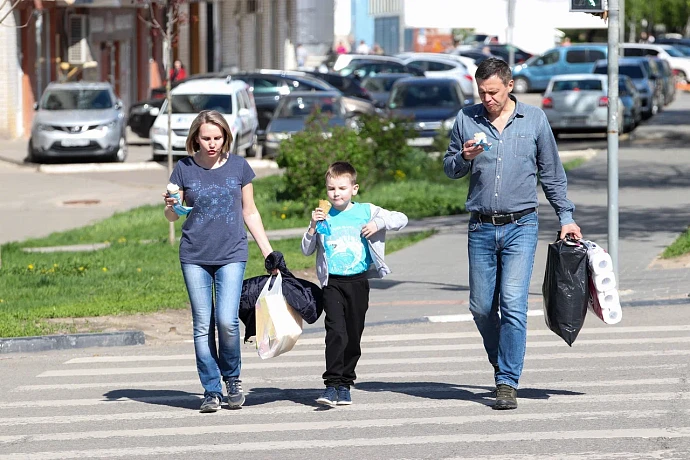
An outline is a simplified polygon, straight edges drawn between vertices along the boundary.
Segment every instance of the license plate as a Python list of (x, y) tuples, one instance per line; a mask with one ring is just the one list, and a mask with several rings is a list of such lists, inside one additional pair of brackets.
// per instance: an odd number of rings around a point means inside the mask
[(434, 140), (434, 139), (430, 137), (428, 138), (416, 138), (408, 140), (408, 145), (413, 146), (429, 146), (433, 144)]
[(87, 146), (89, 145), (90, 141), (86, 139), (64, 139), (62, 140), (61, 141), (61, 146), (66, 147), (82, 147)]
[(565, 120), (564, 119), (565, 123), (586, 124), (588, 120), (588, 117), (584, 116), (576, 116), (574, 117), (570, 117)]
[(173, 143), (173, 148), (185, 148), (186, 141), (176, 141), (174, 142)]

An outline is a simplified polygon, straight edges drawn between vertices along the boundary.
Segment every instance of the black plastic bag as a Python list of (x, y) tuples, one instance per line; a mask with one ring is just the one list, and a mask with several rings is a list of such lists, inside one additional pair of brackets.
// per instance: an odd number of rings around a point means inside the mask
[(572, 346), (584, 323), (588, 306), (588, 276), (587, 249), (581, 242), (567, 238), (565, 239), (558, 239), (553, 243), (549, 244), (544, 281), (542, 291), (544, 299), (544, 313), (546, 325), (569, 345)]

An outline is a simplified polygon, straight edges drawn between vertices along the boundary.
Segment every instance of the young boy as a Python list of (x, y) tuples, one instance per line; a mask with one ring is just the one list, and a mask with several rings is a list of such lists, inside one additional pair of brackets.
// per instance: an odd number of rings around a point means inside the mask
[[(333, 207), (327, 212), (320, 206), (314, 210), (309, 227), (302, 240), (302, 252), (307, 256), (317, 251), (316, 272), (323, 289), (326, 333), (325, 345), (326, 370), (323, 376), (326, 388), (321, 397), (317, 399), (318, 403), (330, 406), (351, 404), (350, 387), (356, 379), (355, 367), (361, 355), (360, 342), (369, 300), (369, 278), (381, 278), (391, 272), (384, 262), (386, 230), (401, 230), (409, 221), (403, 213), (389, 211), (374, 205), (352, 202), (352, 197), (358, 193), (357, 174), (355, 168), (347, 162), (335, 162), (329, 166), (326, 176), (327, 199)], [(317, 222), (324, 221), (317, 228)]]

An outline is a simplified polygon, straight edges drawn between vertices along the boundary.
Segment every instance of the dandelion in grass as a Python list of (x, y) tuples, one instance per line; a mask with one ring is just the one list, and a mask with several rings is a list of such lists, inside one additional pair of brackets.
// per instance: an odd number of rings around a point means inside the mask
[(122, 244), (126, 242), (126, 238), (125, 237), (121, 237), (116, 241), (121, 244)]
[(81, 266), (77, 269), (81, 272), (83, 272), (85, 269), (85, 267)]
[(108, 268), (106, 267), (102, 267), (102, 271), (105, 272), (109, 271), (108, 270)]
[(140, 272), (138, 273), (142, 272), (142, 269), (141, 268), (137, 268), (137, 272)]
[(286, 214), (282, 213), (280, 217), (282, 218), (280, 219), (286, 219)]
[(56, 263), (54, 263), (53, 266), (53, 268), (57, 268), (60, 266)]
[(29, 270), (33, 270), (34, 269), (34, 265), (33, 264), (29, 264), (28, 267)]

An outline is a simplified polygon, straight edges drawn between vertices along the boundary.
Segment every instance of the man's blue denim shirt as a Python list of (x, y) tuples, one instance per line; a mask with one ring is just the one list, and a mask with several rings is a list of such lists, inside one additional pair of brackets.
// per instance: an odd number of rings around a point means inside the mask
[[(544, 112), (539, 108), (521, 103), (511, 96), (516, 103), (516, 108), (501, 134), (489, 121), (482, 103), (463, 108), (458, 114), (452, 129), (450, 145), (444, 157), (444, 170), (447, 176), (454, 179), (460, 178), (470, 173), (470, 184), (465, 209), (487, 215), (510, 213), (538, 206), (537, 186), (537, 172), (546, 197), (557, 213), (561, 226), (574, 222), (572, 215), (575, 208), (573, 203), (567, 199), (567, 178), (558, 153), (556, 142)], [(474, 138), (474, 134), (479, 132), (486, 133), (487, 142), (492, 144), (491, 149), (481, 153), (470, 162), (461, 157), (464, 142)]]

